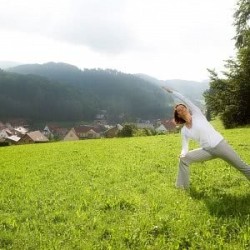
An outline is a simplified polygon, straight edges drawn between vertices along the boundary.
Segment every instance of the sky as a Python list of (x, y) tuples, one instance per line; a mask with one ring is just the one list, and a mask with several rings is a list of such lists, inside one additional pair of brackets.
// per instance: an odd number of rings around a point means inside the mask
[(237, 0), (0, 0), (0, 61), (10, 61), (22, 63), (33, 63), (62, 62), (74, 65), (81, 69), (89, 68), (114, 69), (122, 72), (134, 74), (139, 73), (146, 74), (161, 80), (177, 79), (201, 81), (208, 79), (209, 75), (207, 69), (214, 69), (219, 72), (224, 70), (225, 60), (235, 57), (234, 39), (235, 31), (233, 15), (235, 11)]

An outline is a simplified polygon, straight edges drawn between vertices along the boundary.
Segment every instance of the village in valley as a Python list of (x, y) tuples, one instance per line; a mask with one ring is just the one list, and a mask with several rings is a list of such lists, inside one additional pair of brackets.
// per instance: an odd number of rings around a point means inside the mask
[[(118, 124), (113, 125), (109, 125), (106, 119), (105, 115), (98, 114), (92, 124), (82, 124), (70, 127), (65, 127), (59, 123), (44, 123), (44, 126), (38, 129), (33, 129), (27, 120), (23, 119), (9, 119), (0, 121), (0, 146), (19, 145), (23, 144), (36, 143), (43, 143), (53, 141), (73, 141), (87, 139), (112, 138), (119, 136), (119, 132), (124, 128), (124, 125)], [(148, 120), (143, 120), (139, 119), (134, 123), (128, 123), (139, 130), (143, 130), (152, 131), (151, 135), (162, 134), (173, 132), (176, 132), (178, 128), (176, 126), (173, 119), (166, 119), (162, 120), (160, 119), (152, 121)]]

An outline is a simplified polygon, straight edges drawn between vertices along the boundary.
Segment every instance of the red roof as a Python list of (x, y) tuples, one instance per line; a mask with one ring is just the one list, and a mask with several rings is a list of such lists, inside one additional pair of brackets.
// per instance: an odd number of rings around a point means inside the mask
[(176, 128), (176, 124), (174, 120), (175, 119), (171, 119), (167, 120), (162, 120), (161, 123), (163, 125), (169, 130), (172, 130)]

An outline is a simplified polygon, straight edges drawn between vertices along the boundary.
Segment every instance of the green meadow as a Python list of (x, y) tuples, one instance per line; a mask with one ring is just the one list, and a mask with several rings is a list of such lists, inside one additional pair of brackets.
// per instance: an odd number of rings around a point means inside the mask
[[(203, 249), (250, 249), (250, 184), (244, 176), (226, 163), (218, 159), (204, 163), (192, 164), (191, 169), (191, 187), (189, 191), (179, 190), (174, 187), (181, 144), (180, 134), (171, 134), (158, 136), (123, 138), (90, 140), (4, 147), (0, 148), (0, 249), (112, 249), (116, 250), (129, 249)], [(220, 131), (245, 161), (250, 163), (250, 128), (226, 130), (219, 126)], [(193, 142), (191, 148), (198, 147)]]

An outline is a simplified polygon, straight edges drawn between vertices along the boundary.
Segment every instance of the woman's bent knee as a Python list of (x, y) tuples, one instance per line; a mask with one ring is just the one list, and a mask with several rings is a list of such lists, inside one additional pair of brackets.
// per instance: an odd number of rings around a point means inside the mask
[(189, 164), (189, 162), (186, 156), (182, 156), (179, 158), (180, 164), (182, 164), (186, 166), (190, 165)]

